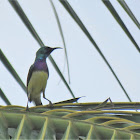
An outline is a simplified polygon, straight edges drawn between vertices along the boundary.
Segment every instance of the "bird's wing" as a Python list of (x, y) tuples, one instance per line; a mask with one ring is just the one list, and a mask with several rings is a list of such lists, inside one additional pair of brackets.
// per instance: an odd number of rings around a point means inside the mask
[(34, 68), (34, 64), (32, 65), (31, 66), (28, 73), (27, 80), (27, 88), (29, 83), (29, 82), (33, 72)]

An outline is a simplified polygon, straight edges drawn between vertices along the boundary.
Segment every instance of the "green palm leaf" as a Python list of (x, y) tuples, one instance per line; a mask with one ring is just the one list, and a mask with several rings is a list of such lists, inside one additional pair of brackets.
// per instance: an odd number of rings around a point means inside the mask
[(12, 5), (14, 9), (17, 13), (21, 19), (28, 29), (34, 38), (35, 40), (36, 38), (36, 40), (42, 48), (44, 45), (44, 44), (39, 36), (31, 23), (27, 17), (23, 10), (19, 4), (17, 0), (9, 0), (10, 4)]
[(123, 0), (118, 0), (118, 1), (120, 4), (130, 17), (139, 29), (140, 29), (140, 25), (137, 19), (132, 12), (125, 1)]
[(52, 64), (56, 70), (58, 74), (61, 78), (69, 91), (74, 99), (75, 97), (75, 96), (72, 91), (70, 87), (62, 74), (55, 62), (53, 58), (51, 57), (49, 58), (52, 63)]
[(129, 38), (134, 45), (138, 51), (139, 53), (140, 51), (140, 49), (138, 45), (129, 31), (122, 20), (118, 14), (109, 0), (102, 0), (102, 1), (108, 9), (119, 24)]
[[(75, 106), (72, 106), (73, 110), (62, 109), (61, 103), (59, 109), (55, 109), (55, 104), (53, 109), (49, 109), (45, 106), (35, 107), (30, 108), (30, 112), (25, 112), (24, 108), (19, 106), (0, 106), (0, 121), (1, 125), (0, 130), (0, 139), (7, 139), (11, 138), (18, 139), (66, 139), (64, 140), (73, 139), (132, 139), (130, 140), (136, 139), (140, 139), (140, 121), (138, 118), (140, 117), (140, 113), (132, 111), (133, 112), (127, 111), (117, 111), (111, 110), (107, 111), (101, 110), (92, 110), (80, 111), (75, 108)], [(102, 104), (100, 103), (96, 103), (97, 105)], [(91, 106), (92, 103), (88, 104)], [(79, 103), (74, 104), (78, 105)], [(67, 106), (67, 104), (64, 105)], [(126, 103), (129, 104), (131, 103)]]
[(0, 58), (2, 62), (7, 69), (15, 79), (19, 84), (25, 92), (26, 94), (26, 87), (17, 73), (8, 60), (0, 48)]
[(8, 99), (0, 87), (0, 96), (7, 105), (11, 105), (10, 101)]
[(69, 84), (70, 82), (70, 76), (69, 65), (68, 56), (67, 52), (66, 45), (63, 32), (59, 18), (57, 13), (56, 9), (52, 0), (50, 0), (50, 2), (52, 6), (55, 16), (58, 26), (63, 43), (64, 47), (64, 48), (66, 59), (68, 72)]
[(79, 18), (78, 16), (72, 8), (68, 2), (69, 1), (60, 0), (60, 1), (65, 8), (72, 17), (82, 30), (94, 46), (105, 62), (109, 68), (116, 79), (120, 86), (124, 92), (126, 96), (130, 102), (132, 101), (129, 96), (122, 84), (119, 79), (115, 73), (113, 69), (105, 57), (102, 52), (99, 48), (98, 46), (91, 36), (86, 28), (82, 22)]

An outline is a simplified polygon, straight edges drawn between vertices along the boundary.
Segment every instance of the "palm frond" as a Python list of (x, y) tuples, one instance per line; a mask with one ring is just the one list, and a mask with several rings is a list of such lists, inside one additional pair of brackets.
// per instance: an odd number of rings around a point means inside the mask
[[(139, 112), (129, 111), (124, 111), (106, 110), (108, 111), (100, 110), (93, 110), (79, 111), (73, 105), (73, 110), (69, 109), (63, 109), (60, 103), (59, 109), (55, 109), (55, 107), (49, 110), (46, 106), (34, 107), (30, 108), (30, 112), (25, 112), (24, 107), (16, 106), (0, 106), (0, 117), (1, 129), (0, 138), (7, 139), (11, 138), (18, 139), (75, 139), (132, 139), (140, 139), (140, 119), (139, 121), (140, 114)], [(67, 106), (67, 103), (64, 105)], [(79, 104), (76, 103), (75, 105)], [(126, 103), (129, 104), (131, 103)]]
[(37, 33), (33, 26), (24, 12), (17, 0), (9, 0), (10, 3), (16, 12), (23, 22), (30, 32), (34, 38), (39, 44), (42, 48), (44, 45), (43, 41), (41, 39)]
[(119, 3), (123, 8), (129, 16), (139, 29), (140, 29), (140, 24), (137, 19), (134, 15), (131, 10), (128, 6), (126, 2), (123, 0), (118, 0)]
[(105, 62), (116, 79), (120, 86), (124, 92), (126, 96), (130, 102), (132, 101), (125, 89), (119, 79), (115, 73), (113, 69), (107, 60), (98, 46), (94, 40), (91, 36), (90, 34), (80, 19), (76, 13), (68, 2), (69, 1), (61, 0), (60, 1), (65, 8), (72, 17), (82, 30), (94, 46)]
[(52, 6), (55, 16), (58, 26), (62, 40), (63, 42), (65, 54), (67, 65), (68, 74), (69, 84), (70, 82), (70, 73), (69, 64), (67, 50), (65, 40), (62, 28), (59, 17), (57, 13), (56, 9), (52, 0), (50, 0), (50, 2)]
[(50, 58), (49, 58), (52, 63), (52, 64), (56, 70), (59, 76), (60, 76), (67, 88), (71, 94), (74, 99), (75, 97), (75, 96), (73, 92), (67, 82), (59, 69), (54, 60), (51, 56)]
[(26, 94), (27, 92), (26, 91), (26, 87), (17, 73), (13, 67), (10, 63), (9, 61), (4, 54), (0, 48), (0, 58), (2, 62), (7, 69), (19, 84), (25, 92)]
[(102, 0), (102, 1), (111, 13), (115, 19), (124, 31), (134, 45), (138, 51), (139, 53), (140, 51), (140, 49), (138, 45), (129, 31), (122, 20), (118, 14), (109, 0)]
[(11, 105), (10, 101), (8, 99), (0, 87), (0, 96), (7, 105)]

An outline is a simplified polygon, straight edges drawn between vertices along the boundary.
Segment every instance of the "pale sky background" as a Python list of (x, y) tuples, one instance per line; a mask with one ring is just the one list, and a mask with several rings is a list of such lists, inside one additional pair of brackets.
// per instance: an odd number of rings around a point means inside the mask
[[(69, 61), (71, 81), (70, 86), (76, 97), (85, 96), (78, 102), (102, 102), (109, 97), (111, 98), (113, 102), (117, 102), (128, 101), (124, 93), (118, 83), (105, 63), (94, 47), (90, 42), (85, 35), (64, 8), (58, 0), (53, 0), (59, 16), (63, 30), (67, 48)], [(108, 10), (100, 0), (68, 0), (100, 48), (119, 78), (127, 92), (133, 101), (140, 102), (140, 55), (132, 43)], [(36, 52), (40, 47), (39, 45), (30, 33), (7, 0), (0, 0), (0, 47), (26, 85), (26, 81), (28, 72), (30, 66), (34, 61)], [(63, 45), (54, 14), (51, 6), (49, 0), (20, 0), (20, 4), (39, 35), (45, 44), (52, 47), (57, 47), (55, 46), (63, 47)], [(0, 87), (7, 96), (12, 104), (15, 105), (26, 106), (27, 100), (27, 96), (1, 62), (0, 63)], [(46, 97), (52, 101), (52, 103), (73, 98), (67, 89), (56, 72), (49, 60), (47, 60), (50, 74), (46, 90)], [(111, 2), (117, 11), (139, 46), (140, 46), (140, 31), (132, 21), (116, 0), (111, 0)], [(126, 0), (128, 5), (138, 20), (140, 21), (140, 0)], [(57, 50), (52, 53), (52, 55), (62, 72), (63, 70), (65, 61), (64, 60), (64, 50)], [(67, 80), (67, 69), (65, 68), (64, 74)], [(49, 104), (46, 100), (42, 99), (43, 104)], [(5, 105), (5, 104), (0, 98), (0, 105)], [(33, 104), (29, 104), (29, 106), (33, 106)]]

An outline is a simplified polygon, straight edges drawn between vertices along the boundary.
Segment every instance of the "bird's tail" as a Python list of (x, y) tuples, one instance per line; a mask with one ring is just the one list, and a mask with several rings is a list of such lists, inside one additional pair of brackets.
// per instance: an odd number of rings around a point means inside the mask
[(36, 106), (41, 105), (42, 105), (41, 99), (39, 98), (34, 98), (33, 102), (34, 102)]

